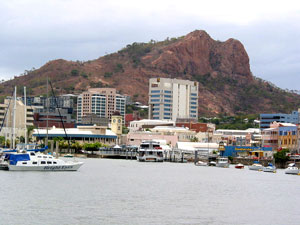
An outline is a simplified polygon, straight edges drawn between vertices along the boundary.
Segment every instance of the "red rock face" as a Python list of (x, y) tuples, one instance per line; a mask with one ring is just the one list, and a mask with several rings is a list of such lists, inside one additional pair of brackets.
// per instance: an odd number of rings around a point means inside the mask
[(134, 100), (148, 104), (148, 82), (151, 77), (165, 77), (194, 80), (199, 82), (199, 115), (207, 115), (245, 113), (278, 112), (289, 112), (297, 108), (300, 104), (300, 99), (299, 95), (287, 93), (263, 81), (254, 78), (251, 74), (248, 55), (243, 46), (238, 40), (232, 39), (222, 42), (213, 40), (205, 31), (196, 30), (183, 37), (155, 43), (140, 44), (135, 43), (116, 53), (102, 57), (96, 60), (85, 62), (75, 62), (63, 60), (56, 60), (49, 62), (39, 69), (28, 73), (27, 75), (18, 77), (10, 81), (0, 84), (0, 96), (10, 95), (13, 86), (27, 86), (30, 91), (29, 95), (36, 95), (45, 94), (46, 76), (50, 77), (57, 94), (72, 93), (78, 94), (90, 87), (115, 87), (120, 93), (132, 96)]

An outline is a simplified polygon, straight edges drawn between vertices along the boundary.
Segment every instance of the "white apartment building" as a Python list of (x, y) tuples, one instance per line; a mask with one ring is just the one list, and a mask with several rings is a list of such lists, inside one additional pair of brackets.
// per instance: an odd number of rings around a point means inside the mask
[(111, 121), (111, 117), (115, 111), (119, 111), (121, 116), (123, 117), (123, 124), (125, 120), (125, 106), (126, 100), (125, 96), (120, 95), (116, 93), (116, 89), (112, 88), (91, 88), (77, 97), (77, 123), (81, 123), (83, 117), (92, 114), (96, 115), (103, 118), (109, 118)]
[(165, 78), (151, 78), (149, 81), (149, 119), (153, 119), (168, 120), (176, 121), (177, 117), (179, 119), (183, 118), (186, 119), (198, 119), (198, 82), (184, 80)]

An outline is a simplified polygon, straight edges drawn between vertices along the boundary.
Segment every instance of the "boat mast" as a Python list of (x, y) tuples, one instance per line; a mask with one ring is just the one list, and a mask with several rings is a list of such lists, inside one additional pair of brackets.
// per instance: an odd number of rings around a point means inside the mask
[(47, 91), (46, 106), (46, 141), (45, 146), (48, 146), (48, 123), (49, 107), (49, 92), (48, 90), (49, 80), (47, 75), (47, 86), (46, 91)]
[(25, 142), (24, 145), (24, 149), (26, 149), (27, 141), (27, 103), (26, 99), (27, 101), (26, 96), (26, 88), (24, 85), (24, 130), (25, 128), (24, 139), (25, 139), (24, 142)]
[(13, 117), (13, 144), (12, 142), (13, 146), (13, 149), (15, 149), (15, 138), (16, 134), (15, 136), (16, 126), (16, 114), (15, 116), (16, 112), (16, 97), (17, 87), (15, 86), (14, 101)]

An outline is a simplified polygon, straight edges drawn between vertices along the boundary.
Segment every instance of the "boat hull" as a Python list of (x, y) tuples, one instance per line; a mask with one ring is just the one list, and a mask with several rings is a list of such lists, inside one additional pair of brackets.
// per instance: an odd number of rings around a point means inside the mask
[(194, 164), (197, 166), (208, 166), (208, 163), (206, 162), (199, 161)]
[(138, 161), (143, 162), (163, 162), (163, 157), (151, 156), (144, 156), (142, 157), (138, 156), (137, 159)]
[(10, 171), (77, 171), (83, 164), (82, 162), (78, 162), (78, 163), (67, 164), (63, 165), (45, 165), (41, 166), (39, 165), (35, 166), (31, 166), (13, 165), (8, 165), (9, 172)]
[(235, 168), (238, 169), (244, 169), (244, 166), (242, 166), (236, 165)]
[(229, 168), (229, 163), (217, 163), (216, 166), (218, 167), (225, 168)]
[(263, 170), (263, 166), (249, 166), (249, 170), (260, 171), (262, 171)]
[(263, 169), (263, 173), (264, 172), (276, 173), (276, 168), (274, 167), (264, 167)]
[(296, 175), (300, 175), (300, 170), (298, 169), (286, 169), (285, 172), (285, 174)]

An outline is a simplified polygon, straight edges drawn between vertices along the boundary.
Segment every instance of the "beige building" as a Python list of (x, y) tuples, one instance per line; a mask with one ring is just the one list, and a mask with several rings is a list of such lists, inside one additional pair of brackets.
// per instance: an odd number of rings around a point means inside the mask
[(126, 120), (124, 119), (125, 113), (125, 96), (120, 95), (116, 93), (116, 89), (112, 88), (91, 88), (79, 95), (77, 101), (77, 122), (82, 124), (82, 117), (93, 114), (103, 118), (109, 118), (111, 121), (111, 117), (115, 111), (118, 111), (123, 118), (123, 122)]
[(178, 119), (189, 119), (198, 120), (198, 82), (191, 81), (187, 80), (183, 80), (166, 78), (151, 78), (149, 81), (149, 119), (170, 120), (175, 121)]
[[(16, 103), (16, 107), (14, 111), (14, 99), (7, 98), (6, 100), (5, 98), (4, 104), (0, 104), (0, 124), (1, 126), (3, 122), (3, 127), (0, 133), (0, 136), (6, 136), (7, 139), (11, 139), (14, 132), (16, 137), (25, 136), (25, 132), (27, 132), (27, 129), (25, 129), (25, 112), (26, 114), (26, 127), (35, 125), (33, 123), (34, 120), (33, 115), (33, 110), (31, 106), (25, 106), (22, 101), (17, 99)], [(14, 125), (14, 113), (15, 115), (15, 126)], [(6, 115), (5, 122), (4, 120), (5, 114)], [(15, 127), (15, 132), (13, 131), (14, 127)]]

